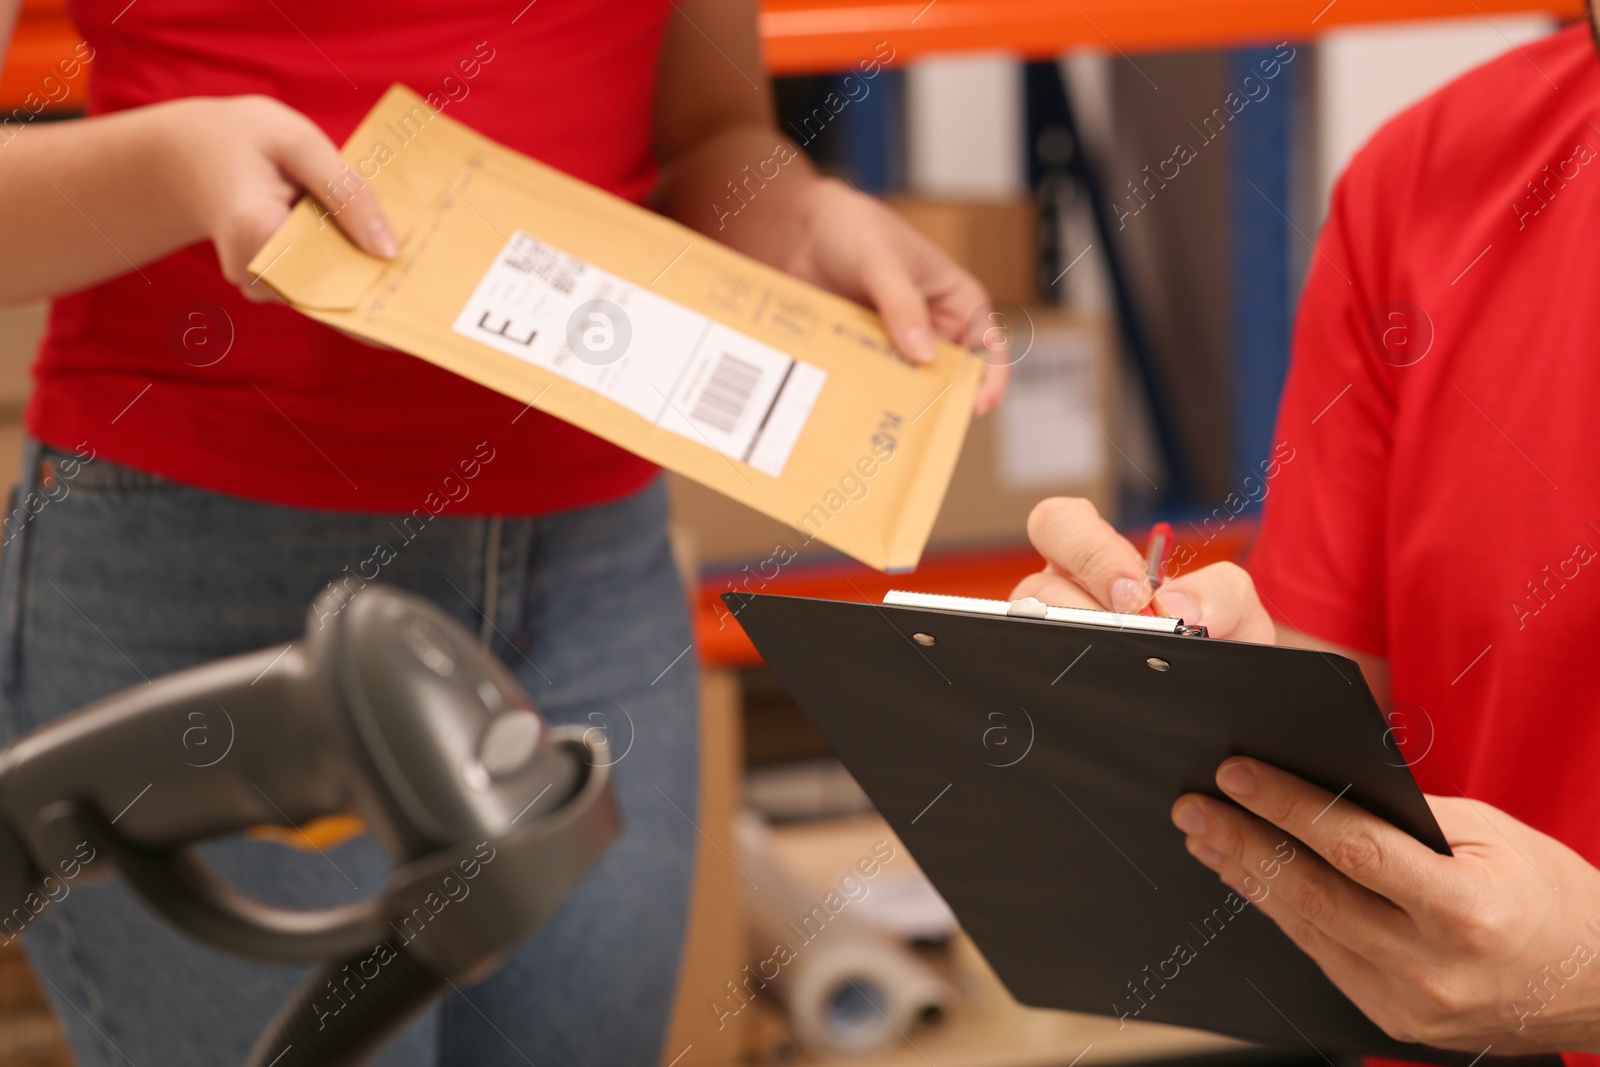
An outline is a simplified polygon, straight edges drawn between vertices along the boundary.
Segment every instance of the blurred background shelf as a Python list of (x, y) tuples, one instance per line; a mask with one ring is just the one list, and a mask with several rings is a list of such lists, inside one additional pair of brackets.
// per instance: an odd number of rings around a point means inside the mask
[(1583, 12), (1582, 0), (1237, 0), (910, 0), (764, 0), (761, 24), (770, 70), (779, 74), (822, 72), (849, 67), (887, 39), (900, 63), (930, 54), (969, 51), (1008, 51), (1027, 58), (1051, 57), (1078, 47), (1111, 48), (1129, 52), (1225, 47), (1290, 40), (1306, 40), (1338, 26), (1532, 11), (1573, 18)]
[[(51, 92), (44, 80), (48, 77), (59, 77), (58, 62), (75, 55), (75, 47), (82, 39), (67, 15), (65, 0), (24, 0), (0, 76), (0, 107), (7, 111), (24, 106), (30, 111), (41, 104), (45, 113), (62, 110), (81, 111), (82, 101), (70, 99), (58, 102), (49, 99)], [(39, 104), (29, 101), (29, 94), (36, 94)], [(0, 120), (9, 117), (0, 113)]]
[[(1290, 0), (1226, 0), (1211, 4), (1196, 0), (913, 0), (763, 0), (761, 23), (768, 65), (774, 74), (820, 73), (847, 68), (872, 53), (878, 42), (888, 40), (899, 63), (937, 53), (1000, 50), (1031, 58), (1048, 57), (1081, 46), (1141, 51), (1220, 47), (1283, 40), (1303, 40), (1342, 25), (1527, 12), (1574, 18), (1583, 12), (1583, 0)], [(81, 39), (67, 15), (65, 0), (25, 0), (0, 85), (0, 106), (16, 107)]]

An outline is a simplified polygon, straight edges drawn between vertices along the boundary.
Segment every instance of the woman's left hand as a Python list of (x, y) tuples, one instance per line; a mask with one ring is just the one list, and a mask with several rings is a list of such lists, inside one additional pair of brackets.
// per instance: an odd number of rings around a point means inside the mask
[(900, 354), (915, 364), (933, 361), (935, 337), (974, 349), (987, 363), (975, 402), (975, 413), (982, 415), (997, 405), (1003, 395), (1013, 358), (1008, 345), (1009, 322), (990, 316), (994, 309), (982, 284), (884, 204), (834, 179), (815, 179), (804, 194), (802, 234), (785, 269), (804, 280), (877, 309)]
[[(1240, 807), (1193, 793), (1178, 799), (1171, 813), (1193, 855), (1269, 916), (1369, 1018), (1396, 1039), (1475, 1053), (1511, 1054), (1556, 1051), (1600, 1051), (1600, 872), (1572, 849), (1490, 806), (1467, 798), (1427, 797), (1454, 855), (1443, 856), (1348, 801), (1256, 760), (1235, 757), (1219, 766), (1216, 782)], [(1279, 851), (1286, 834), (1304, 844), (1287, 863)]]

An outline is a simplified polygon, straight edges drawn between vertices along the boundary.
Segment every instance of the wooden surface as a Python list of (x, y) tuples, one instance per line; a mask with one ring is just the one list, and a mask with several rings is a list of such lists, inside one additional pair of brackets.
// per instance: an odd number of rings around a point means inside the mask
[(0, 945), (0, 1067), (72, 1067), (73, 1061), (60, 1028), (22, 952), (20, 940), (13, 939)]
[(721, 1025), (709, 1004), (723, 993), (724, 983), (738, 979), (749, 957), (748, 933), (744, 915), (744, 884), (729, 858), (735, 851), (732, 832), (734, 813), (741, 800), (742, 773), (741, 696), (737, 675), (727, 671), (706, 671), (701, 676), (700, 804), (695, 819), (698, 828), (694, 886), (676, 1002), (661, 1062), (679, 1067), (734, 1061), (742, 1055), (747, 1041), (747, 1020)]

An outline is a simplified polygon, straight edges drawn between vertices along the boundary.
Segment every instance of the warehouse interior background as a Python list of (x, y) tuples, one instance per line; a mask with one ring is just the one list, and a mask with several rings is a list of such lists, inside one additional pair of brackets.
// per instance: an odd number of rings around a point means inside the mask
[[(1147, 46), (1078, 27), (1078, 41), (1040, 58), (1038, 41), (1003, 42), (1002, 17), (975, 50), (929, 47), (914, 26), (861, 27), (830, 52), (826, 42), (773, 48), (781, 125), (826, 171), (884, 198), (985, 282), (1018, 358), (1010, 391), (997, 411), (974, 424), (923, 566), (915, 574), (885, 577), (814, 543), (775, 563), (793, 531), (674, 476), (674, 539), (696, 600), (705, 739), (700, 870), (669, 1055), (674, 1065), (829, 1062), (850, 1045), (852, 1064), (996, 1067), (1129, 1061), (1290, 1062), (1212, 1035), (1025, 1009), (1009, 999), (901, 849), (850, 917), (864, 943), (891, 942), (933, 992), (909, 1032), (878, 1026), (869, 1003), (833, 1002), (830, 1017), (798, 1022), (771, 999), (743, 996), (753, 925), (732, 855), (759, 853), (815, 892), (891, 834), (740, 633), (720, 620), (714, 597), (730, 588), (866, 599), (893, 587), (1000, 597), (1037, 562), (1023, 530), (1031, 505), (1049, 495), (1085, 496), (1130, 532), (1164, 516), (1205, 559), (1237, 558), (1248, 550), (1271, 449), (1273, 414), (1287, 364), (1295, 304), (1336, 177), (1360, 145), (1390, 116), (1472, 66), (1553, 29), (1576, 5), (1401, 4), (1375, 21), (1377, 5), (1340, 0), (1293, 16), (1290, 32), (1210, 24), (1192, 12), (1182, 27), (1150, 27)], [(0, 948), (0, 1067), (69, 1064), (68, 1053), (14, 941)], [(0, 309), (0, 470), (9, 481), (20, 462), (20, 421), (44, 307)], [(30, 92), (29, 53), (56, 54), (65, 14), (56, 2), (28, 3), (0, 89), (7, 114)], [(84, 96), (76, 87), (29, 122), (73, 117)], [(772, 5), (771, 26), (807, 12), (793, 1)], [(1398, 9), (1455, 16), (1392, 21)]]

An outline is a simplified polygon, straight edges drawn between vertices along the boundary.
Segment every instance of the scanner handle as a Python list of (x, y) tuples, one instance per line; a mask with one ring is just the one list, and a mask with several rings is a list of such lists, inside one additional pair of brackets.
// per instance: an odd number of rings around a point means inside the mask
[(367, 949), (387, 935), (382, 895), (330, 909), (300, 910), (274, 906), (247, 895), (216, 874), (193, 846), (155, 853), (128, 842), (94, 809), (82, 806), (73, 815), (83, 836), (97, 852), (104, 852), (150, 906), (172, 924), (207, 944), (218, 945), (248, 957), (277, 962), (295, 962), (327, 959)]
[(168, 676), (88, 706), (18, 741), (0, 754), (0, 820), (8, 824), (46, 868), (71, 855), (83, 839), (55, 807), (64, 802), (96, 809), (128, 844), (155, 852), (264, 823), (292, 825), (352, 807), (348, 776), (336, 772), (343, 758), (325, 682), (310, 668), (299, 642), (227, 659)]

